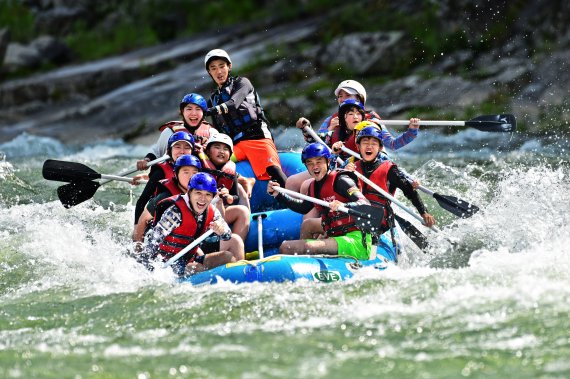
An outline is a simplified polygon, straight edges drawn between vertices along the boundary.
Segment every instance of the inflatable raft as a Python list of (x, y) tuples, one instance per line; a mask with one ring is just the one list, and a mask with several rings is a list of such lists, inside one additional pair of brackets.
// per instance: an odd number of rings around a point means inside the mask
[[(303, 255), (279, 255), (278, 251), (281, 241), (299, 239), (303, 215), (281, 207), (273, 197), (267, 194), (267, 181), (257, 180), (253, 188), (251, 200), (252, 215), (249, 234), (244, 242), (246, 252), (261, 252), (264, 258), (249, 261), (245, 260), (220, 266), (213, 269), (180, 279), (180, 281), (198, 285), (216, 283), (221, 280), (234, 283), (295, 281), (300, 279), (319, 282), (329, 282), (340, 281), (350, 278), (357, 272), (363, 268), (385, 269), (389, 263), (397, 261), (397, 253), (388, 234), (383, 235), (378, 243), (374, 260), (359, 261), (351, 257)], [(279, 152), (283, 171), (288, 176), (306, 170), (300, 159), (300, 153), (290, 152)], [(237, 169), (240, 174), (247, 177), (255, 177), (249, 162), (243, 161), (237, 163)]]

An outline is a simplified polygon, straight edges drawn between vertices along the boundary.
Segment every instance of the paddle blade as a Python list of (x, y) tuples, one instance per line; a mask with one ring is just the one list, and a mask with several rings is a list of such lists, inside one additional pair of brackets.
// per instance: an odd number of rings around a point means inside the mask
[(57, 191), (58, 197), (61, 202), (65, 208), (69, 208), (92, 198), (95, 193), (100, 186), (99, 182), (89, 181), (81, 181), (79, 182), (74, 182), (58, 187)]
[(405, 219), (400, 216), (395, 214), (395, 218), (398, 223), (406, 235), (422, 250), (426, 249), (428, 246), (428, 242), (426, 237), (411, 223)]
[(102, 175), (85, 165), (80, 163), (63, 161), (49, 159), (44, 162), (42, 170), (42, 174), (45, 179), (49, 180), (67, 182), (97, 179), (101, 178)]
[(356, 226), (362, 231), (366, 233), (379, 234), (384, 215), (384, 211), (383, 207), (377, 206), (373, 206), (366, 204), (358, 204), (347, 208), (349, 214), (352, 215), (355, 220)]
[(441, 195), (436, 192), (433, 196), (437, 201), (440, 206), (450, 212), (459, 217), (464, 218), (468, 218), (472, 216), (479, 211), (479, 208), (475, 205), (453, 196)]
[(500, 114), (498, 115), (486, 115), (480, 116), (465, 122), (466, 126), (472, 127), (481, 131), (490, 132), (512, 132), (516, 131), (516, 119), (514, 115), (510, 114)]

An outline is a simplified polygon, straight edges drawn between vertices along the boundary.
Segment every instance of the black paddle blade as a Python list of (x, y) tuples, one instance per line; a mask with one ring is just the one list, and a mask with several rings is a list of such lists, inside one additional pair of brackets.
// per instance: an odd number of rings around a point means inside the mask
[(402, 217), (395, 214), (395, 218), (398, 223), (406, 235), (422, 250), (426, 249), (429, 245), (426, 237), (411, 223)]
[(475, 205), (453, 196), (441, 195), (437, 193), (434, 193), (433, 196), (441, 207), (459, 217), (464, 218), (468, 218), (472, 216), (479, 211), (479, 208)]
[(384, 209), (379, 207), (375, 207), (367, 204), (357, 204), (348, 208), (348, 213), (353, 216), (355, 220), (356, 226), (362, 231), (366, 233), (375, 234), (379, 234), (384, 215)]
[(100, 186), (99, 182), (89, 181), (80, 181), (78, 182), (74, 182), (58, 187), (57, 191), (58, 197), (61, 202), (65, 208), (70, 208), (92, 198), (95, 193)]
[(42, 170), (42, 174), (45, 179), (49, 180), (67, 182), (71, 182), (89, 180), (101, 178), (102, 175), (85, 165), (80, 163), (63, 161), (49, 159), (44, 162)]
[(498, 115), (486, 115), (480, 116), (465, 122), (466, 126), (472, 127), (481, 131), (490, 132), (512, 132), (516, 131), (516, 119), (514, 115), (510, 114), (500, 114)]

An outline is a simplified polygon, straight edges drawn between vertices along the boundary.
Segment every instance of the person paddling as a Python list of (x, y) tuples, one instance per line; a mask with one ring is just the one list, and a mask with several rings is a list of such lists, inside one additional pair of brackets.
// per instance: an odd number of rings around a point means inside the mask
[(188, 132), (180, 131), (171, 135), (168, 141), (168, 147), (166, 153), (172, 158), (160, 164), (153, 165), (148, 176), (148, 181), (136, 204), (134, 219), (136, 224), (144, 210), (144, 208), (148, 202), (156, 193), (160, 180), (166, 179), (170, 179), (174, 177), (174, 162), (181, 156), (185, 154), (191, 154), (194, 149), (194, 139)]
[(208, 115), (212, 116), (213, 125), (217, 130), (230, 136), (234, 145), (233, 153), (237, 161), (248, 160), (257, 178), (261, 180), (275, 180), (284, 186), (287, 178), (282, 169), (279, 157), (265, 116), (258, 95), (248, 78), (230, 75), (232, 67), (232, 62), (227, 52), (221, 49), (214, 49), (207, 53), (204, 61), (206, 70), (218, 88), (212, 94), (209, 101)]
[(358, 229), (354, 218), (345, 213), (336, 211), (343, 204), (348, 208), (369, 203), (359, 189), (358, 180), (353, 173), (342, 170), (329, 170), (329, 160), (331, 156), (329, 149), (321, 143), (311, 143), (304, 148), (302, 154), (302, 160), (311, 176), (308, 192), (309, 196), (329, 202), (329, 208), (314, 204), (310, 201), (296, 199), (288, 195), (277, 192), (274, 188), (280, 185), (274, 181), (269, 181), (267, 191), (280, 202), (296, 212), (306, 214), (314, 208), (318, 210), (321, 220), (322, 231), (327, 237), (323, 239), (316, 239), (308, 238), (313, 231), (302, 227), (301, 232), (301, 239), (297, 240), (284, 241), (281, 245), (279, 250), (280, 254), (321, 254), (351, 256), (357, 259), (366, 260), (370, 259), (372, 251), (372, 243), (371, 234), (365, 233)]
[[(349, 100), (356, 101), (361, 104), (364, 109), (364, 117), (362, 121), (367, 120), (371, 120), (381, 125), (381, 118), (374, 110), (366, 109), (367, 93), (363, 85), (355, 80), (343, 80), (337, 87), (334, 92), (339, 106), (339, 110), (335, 113), (324, 120), (317, 133), (332, 147), (333, 143), (339, 140), (346, 142), (341, 138), (331, 142), (332, 135), (344, 133), (342, 124), (344, 117), (340, 116), (340, 106), (345, 102)], [(399, 136), (395, 137), (383, 126), (379, 126), (382, 130), (382, 136), (383, 144), (388, 148), (392, 150), (397, 150), (410, 143), (418, 136), (419, 124), (414, 124), (410, 123), (408, 130), (403, 133)], [(307, 172), (303, 172), (290, 176), (287, 180), (286, 188), (296, 191), (302, 191), (302, 183), (309, 178)], [(302, 129), (306, 126), (312, 127), (310, 121), (304, 117), (300, 117), (295, 124), (297, 128)], [(312, 137), (304, 133), (305, 140), (309, 143), (315, 142)]]
[(153, 229), (146, 240), (144, 253), (140, 256), (140, 260), (144, 263), (154, 259), (165, 261), (174, 256), (184, 248), (210, 229), (222, 240), (229, 242), (228, 249), (205, 254), (200, 247), (196, 247), (182, 257), (172, 266), (175, 273), (181, 276), (189, 275), (216, 267), (220, 265), (244, 259), (244, 247), (243, 242), (239, 236), (232, 234), (229, 226), (224, 220), (219, 212), (211, 203), (217, 192), (216, 179), (209, 174), (200, 172), (194, 175), (189, 181), (187, 194), (170, 197), (161, 201), (158, 205)]
[(174, 164), (174, 178), (160, 180), (154, 195), (148, 202), (145, 207), (135, 226), (132, 238), (134, 242), (142, 242), (146, 231), (154, 218), (157, 203), (166, 198), (177, 195), (187, 193), (187, 185), (194, 174), (198, 173), (202, 168), (201, 161), (195, 156), (186, 154), (179, 157)]
[[(356, 170), (384, 190), (393, 196), (398, 187), (412, 203), (418, 211), (428, 228), (436, 224), (433, 216), (427, 212), (426, 208), (418, 193), (407, 179), (405, 175), (392, 161), (381, 158), (381, 151), (383, 146), (381, 132), (378, 127), (368, 126), (361, 130), (356, 138), (356, 143), (362, 159), (354, 163), (349, 163), (346, 167), (347, 170)], [(369, 185), (363, 182), (362, 185), (362, 192), (372, 205), (384, 209), (384, 216), (380, 234), (381, 234), (394, 227), (394, 216), (389, 201)]]

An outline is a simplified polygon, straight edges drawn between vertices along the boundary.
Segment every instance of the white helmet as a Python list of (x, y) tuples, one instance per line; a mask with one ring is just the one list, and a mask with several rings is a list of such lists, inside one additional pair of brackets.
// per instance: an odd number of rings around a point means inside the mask
[(208, 65), (210, 61), (214, 59), (219, 58), (226, 60), (228, 64), (232, 64), (232, 62), (228, 54), (225, 50), (219, 49), (213, 49), (206, 54), (204, 61), (206, 69), (207, 71), (208, 69)]
[(364, 104), (367, 96), (366, 91), (362, 85), (358, 82), (354, 80), (345, 80), (340, 83), (334, 92), (337, 97), (341, 89), (348, 93), (352, 95), (359, 95), (361, 99)]
[(226, 134), (221, 133), (217, 133), (215, 134), (210, 136), (207, 142), (206, 148), (207, 150), (209, 146), (214, 143), (222, 143), (228, 145), (230, 149), (230, 156), (233, 152), (233, 142), (231, 138), (231, 137)]

